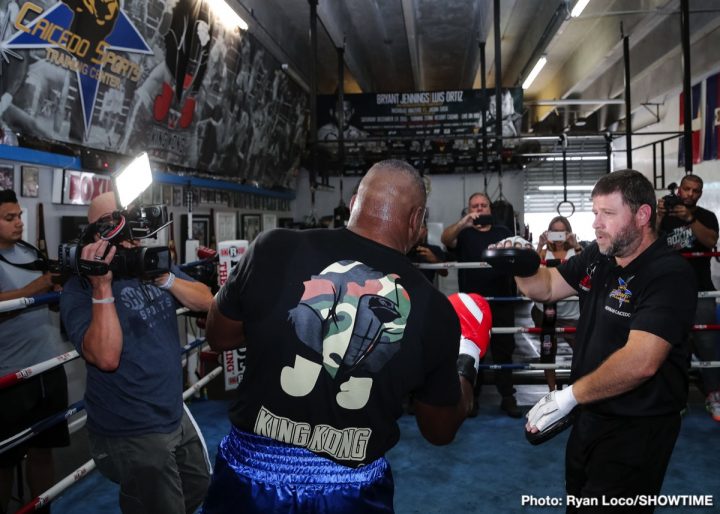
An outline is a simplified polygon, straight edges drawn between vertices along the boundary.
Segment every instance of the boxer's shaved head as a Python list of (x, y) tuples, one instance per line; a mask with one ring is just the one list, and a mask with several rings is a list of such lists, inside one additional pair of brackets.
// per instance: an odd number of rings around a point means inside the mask
[(386, 160), (373, 165), (360, 182), (358, 191), (351, 201), (351, 212), (348, 229), (405, 253), (416, 243), (425, 212), (426, 192), (424, 182), (416, 169), (404, 161), (394, 160)]

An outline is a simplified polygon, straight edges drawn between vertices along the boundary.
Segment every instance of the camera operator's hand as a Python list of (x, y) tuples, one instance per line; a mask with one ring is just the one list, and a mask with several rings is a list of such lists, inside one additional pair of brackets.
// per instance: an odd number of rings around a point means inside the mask
[[(116, 246), (109, 245), (108, 241), (103, 240), (99, 240), (83, 247), (81, 253), (81, 259), (89, 261), (102, 261), (109, 265), (116, 253)], [(91, 276), (87, 277), (94, 289), (101, 288), (108, 286), (112, 283), (112, 272), (108, 271), (105, 275)], [(107, 246), (110, 246), (109, 251)]]

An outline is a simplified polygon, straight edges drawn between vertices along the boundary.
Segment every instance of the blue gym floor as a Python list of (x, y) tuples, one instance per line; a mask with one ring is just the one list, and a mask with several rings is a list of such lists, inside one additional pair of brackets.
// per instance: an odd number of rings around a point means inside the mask
[[(482, 405), (479, 416), (466, 420), (452, 445), (437, 448), (424, 441), (416, 426), (414, 417), (407, 415), (400, 419), (402, 435), (400, 442), (388, 455), (395, 477), (395, 509), (398, 514), (456, 512), (523, 513), (564, 512), (560, 507), (531, 507), (521, 505), (523, 495), (564, 499), (564, 447), (568, 431), (542, 446), (532, 447), (523, 436), (524, 420), (508, 418), (498, 409), (498, 398), (492, 386), (483, 388)], [(720, 423), (714, 422), (705, 411), (700, 395), (696, 391), (683, 420), (682, 431), (669, 466), (662, 492), (668, 495), (714, 495), (713, 508), (691, 508), (692, 512), (718, 512), (720, 503), (720, 475), (717, 471), (720, 445)], [(117, 487), (94, 471), (87, 478), (72, 486), (52, 503), (53, 514), (120, 513), (117, 504)], [(226, 414), (227, 401), (195, 400), (189, 406), (202, 430), (213, 460), (218, 441), (226, 434), (229, 425)], [(517, 386), (519, 403), (526, 411), (546, 390), (546, 386)], [(658, 508), (657, 512), (688, 512), (687, 508)]]

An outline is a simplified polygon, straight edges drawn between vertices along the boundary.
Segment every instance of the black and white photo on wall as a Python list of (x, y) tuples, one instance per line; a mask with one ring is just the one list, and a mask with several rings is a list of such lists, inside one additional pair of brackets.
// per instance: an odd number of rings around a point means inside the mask
[(6, 190), (14, 188), (14, 166), (0, 166), (0, 190)]
[(215, 228), (217, 240), (218, 242), (233, 240), (237, 239), (237, 214), (234, 212), (215, 212)]
[(172, 205), (178, 207), (183, 205), (183, 191), (182, 187), (178, 186), (174, 186), (172, 190)]
[[(192, 215), (192, 222), (191, 237), (188, 238), (188, 218), (187, 214), (181, 214), (181, 232), (179, 240), (194, 239), (199, 241), (199, 246), (209, 246), (209, 235), (210, 219), (208, 215)], [(187, 260), (184, 254), (182, 257), (184, 262)]]
[(258, 214), (243, 214), (241, 220), (242, 218), (242, 239), (252, 242), (256, 236), (260, 233), (261, 229), (261, 216)]
[(39, 168), (32, 166), (21, 166), (21, 195), (24, 197), (39, 197)]

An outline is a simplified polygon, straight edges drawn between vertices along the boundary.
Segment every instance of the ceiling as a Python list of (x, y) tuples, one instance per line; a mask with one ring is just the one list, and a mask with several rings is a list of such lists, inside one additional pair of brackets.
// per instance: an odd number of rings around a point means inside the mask
[[(591, 0), (580, 16), (572, 19), (569, 14), (577, 0), (499, 0), (501, 82), (504, 87), (519, 86), (542, 54), (549, 61), (524, 96), (523, 132), (557, 133), (568, 127), (580, 131), (624, 130), (625, 107), (622, 103), (624, 88), (623, 35), (629, 37), (632, 113), (658, 112), (657, 97), (680, 91), (682, 83), (682, 62), (680, 0)], [(338, 50), (343, 47), (345, 92), (405, 92), (481, 88), (480, 64), (481, 44), (485, 44), (487, 87), (494, 87), (499, 72), (496, 59), (494, 0), (318, 0), (318, 50), (317, 81), (319, 94), (332, 94), (338, 87)], [(309, 85), (312, 66), (310, 39), (310, 5), (308, 0), (228, 0), (248, 23), (253, 34)], [(689, 0), (693, 74), (718, 60), (708, 49), (720, 46), (720, 3), (716, 0)], [(574, 124), (579, 118), (588, 121), (582, 129)]]

